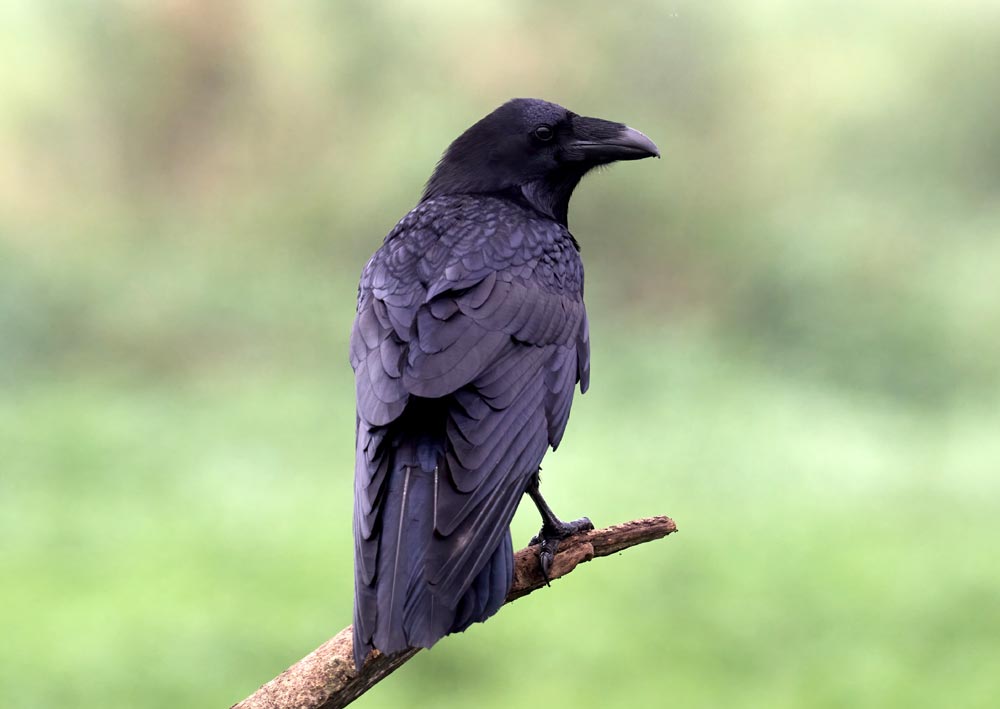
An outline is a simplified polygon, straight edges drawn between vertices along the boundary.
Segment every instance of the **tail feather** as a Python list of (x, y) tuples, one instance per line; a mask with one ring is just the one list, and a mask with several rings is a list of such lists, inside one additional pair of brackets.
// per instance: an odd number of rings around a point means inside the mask
[[(431, 582), (433, 571), (429, 562), (430, 547), (434, 539), (434, 500), (436, 477), (445, 461), (442, 450), (424, 437), (393, 442), (381, 454), (390, 457), (384, 488), (380, 493), (379, 519), (370, 538), (356, 545), (356, 564), (362, 573), (356, 573), (355, 588), (354, 659), (359, 669), (373, 646), (388, 655), (413, 647), (430, 647), (445, 635), (462, 630), (493, 615), (504, 602), (512, 580), (513, 554), (510, 532), (505, 530), (496, 548), (479, 553), (482, 566), (466, 590), (453, 602), (442, 596)], [(355, 534), (359, 533), (359, 522), (355, 519)]]
[(462, 632), (472, 624), (490, 617), (503, 605), (512, 582), (513, 564), (513, 555), (511, 535), (509, 530), (505, 533), (501, 544), (496, 548), (487, 564), (474, 580), (472, 585), (459, 602), (453, 626), (450, 632)]

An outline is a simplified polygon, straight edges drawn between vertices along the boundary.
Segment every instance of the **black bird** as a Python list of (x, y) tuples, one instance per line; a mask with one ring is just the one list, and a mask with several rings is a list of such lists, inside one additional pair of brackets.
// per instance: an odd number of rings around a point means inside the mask
[(538, 469), (548, 447), (556, 448), (564, 432), (576, 384), (585, 392), (589, 382), (589, 340), (579, 245), (567, 227), (568, 204), (573, 190), (589, 169), (616, 161), (659, 156), (657, 146), (642, 133), (616, 122), (579, 116), (557, 105), (537, 99), (512, 99), (475, 124), (450, 145), (428, 182), (420, 203), (395, 226), (363, 270), (349, 356), (356, 378), (357, 414), (354, 526), (355, 546), (354, 657), (359, 670), (373, 646), (388, 655), (413, 647), (429, 647), (444, 636), (489, 618), (503, 603), (512, 581), (513, 552), (509, 526), (521, 496), (527, 491), (542, 515), (540, 562), (546, 575), (559, 540), (592, 525), (586, 518), (569, 523), (558, 520), (539, 493)]

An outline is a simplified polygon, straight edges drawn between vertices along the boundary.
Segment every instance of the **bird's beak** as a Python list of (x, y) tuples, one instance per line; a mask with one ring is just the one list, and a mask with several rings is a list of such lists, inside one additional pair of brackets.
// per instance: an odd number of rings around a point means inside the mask
[(660, 153), (654, 142), (643, 133), (622, 124), (598, 119), (581, 117), (574, 121), (574, 137), (567, 146), (570, 157), (596, 164), (600, 164), (624, 160), (635, 160), (650, 157), (660, 157)]

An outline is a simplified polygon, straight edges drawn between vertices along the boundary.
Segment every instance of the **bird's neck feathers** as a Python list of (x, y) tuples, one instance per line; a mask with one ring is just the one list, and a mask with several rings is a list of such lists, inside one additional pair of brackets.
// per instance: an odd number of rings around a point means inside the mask
[(562, 224), (567, 226), (569, 202), (573, 192), (586, 171), (562, 168), (530, 181), (522, 183), (516, 175), (508, 173), (502, 169), (482, 170), (476, 161), (454, 155), (446, 154), (437, 167), (427, 184), (421, 201), (444, 195), (473, 194), (491, 195), (506, 198), (524, 204)]
[(568, 206), (574, 190), (584, 175), (584, 171), (563, 169), (526, 184), (520, 185), (519, 189), (525, 200), (536, 210), (558, 222), (564, 226), (568, 226)]

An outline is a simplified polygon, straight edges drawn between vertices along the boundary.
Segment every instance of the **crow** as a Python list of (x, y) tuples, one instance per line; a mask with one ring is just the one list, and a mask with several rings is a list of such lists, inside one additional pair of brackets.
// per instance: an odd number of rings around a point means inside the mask
[(593, 525), (585, 518), (569, 523), (558, 520), (539, 492), (539, 466), (548, 447), (557, 448), (566, 426), (576, 385), (585, 393), (589, 383), (589, 329), (583, 298), (583, 269), (577, 241), (567, 228), (567, 210), (573, 190), (592, 167), (660, 155), (655, 144), (643, 134), (620, 123), (580, 116), (558, 105), (537, 99), (512, 99), (473, 125), (448, 147), (429, 180), (419, 204), (398, 222), (362, 271), (349, 357), (356, 376), (356, 457), (353, 528), (355, 543), (354, 661), (359, 671), (373, 647), (388, 655), (413, 647), (429, 648), (442, 637), (487, 619), (502, 606), (512, 581), (513, 553), (509, 526), (522, 494), (529, 494), (542, 516), (540, 562), (546, 578), (559, 540)]

